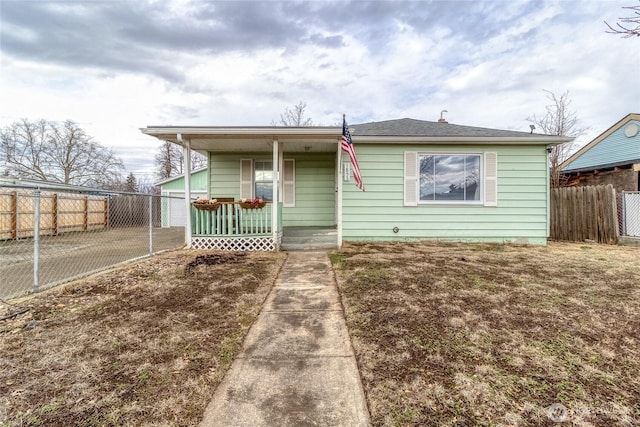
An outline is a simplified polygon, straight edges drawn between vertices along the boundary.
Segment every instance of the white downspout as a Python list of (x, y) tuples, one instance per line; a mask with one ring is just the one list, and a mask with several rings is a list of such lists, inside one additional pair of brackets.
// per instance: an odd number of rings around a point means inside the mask
[(185, 223), (185, 241), (186, 247), (190, 249), (192, 246), (192, 235), (191, 212), (191, 183), (190, 185), (191, 177), (191, 150), (190, 139), (183, 141), (181, 134), (177, 134), (177, 140), (179, 143), (183, 143), (183, 157), (185, 168), (184, 178), (185, 188), (185, 204), (186, 208)]
[(547, 238), (549, 238), (551, 234), (550, 230), (551, 226), (550, 222), (551, 210), (551, 193), (550, 184), (551, 186), (550, 177), (551, 166), (550, 163), (550, 150), (546, 149), (546, 166), (545, 170), (548, 172), (545, 174), (546, 180), (546, 193), (547, 191), (546, 200), (546, 211)]
[(273, 139), (273, 156), (272, 160), (273, 168), (272, 186), (273, 190), (272, 197), (272, 237), (276, 250), (279, 250), (278, 241), (278, 216), (279, 192), (280, 172), (279, 157), (280, 159), (279, 150), (279, 143), (277, 139)]
[(342, 228), (343, 202), (343, 172), (342, 157), (341, 140), (339, 140), (336, 158), (337, 178), (337, 236), (337, 240), (338, 248), (342, 247), (343, 232)]

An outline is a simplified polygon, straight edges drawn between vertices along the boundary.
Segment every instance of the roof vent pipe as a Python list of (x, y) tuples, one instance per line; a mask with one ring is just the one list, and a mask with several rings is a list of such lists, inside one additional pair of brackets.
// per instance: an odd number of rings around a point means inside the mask
[(440, 114), (440, 120), (439, 118), (438, 123), (449, 123), (444, 119), (443, 115), (444, 113), (448, 113), (448, 111), (446, 110), (442, 110)]

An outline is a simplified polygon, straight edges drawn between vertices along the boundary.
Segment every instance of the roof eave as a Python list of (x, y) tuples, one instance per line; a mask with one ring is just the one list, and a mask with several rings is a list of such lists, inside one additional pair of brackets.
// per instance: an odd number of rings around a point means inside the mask
[(539, 137), (493, 137), (489, 136), (475, 137), (469, 136), (465, 137), (447, 136), (435, 136), (431, 137), (423, 136), (360, 136), (352, 135), (353, 143), (391, 143), (422, 144), (486, 144), (506, 145), (515, 143), (525, 145), (525, 144), (544, 145), (557, 145), (574, 140), (574, 138), (549, 136)]
[[(183, 138), (193, 137), (228, 138), (270, 138), (275, 139), (293, 137), (318, 137), (330, 139), (339, 138), (341, 134), (341, 127), (216, 127), (162, 126), (150, 126), (139, 130), (143, 133), (164, 140), (176, 141), (176, 135), (181, 134)], [(352, 134), (353, 141), (357, 143), (378, 143), (435, 144), (439, 143), (458, 144), (485, 144), (489, 143), (502, 145), (518, 143), (518, 144), (555, 145), (571, 141), (575, 138), (543, 135), (521, 136), (413, 136), (391, 135), (377, 136), (358, 135)]]
[(218, 137), (268, 136), (278, 137), (295, 136), (321, 136), (340, 137), (342, 129), (339, 127), (239, 127), (222, 127), (158, 126), (149, 126), (145, 128), (140, 128), (141, 132), (147, 135), (158, 137), (166, 135), (173, 135), (182, 134), (182, 135)]

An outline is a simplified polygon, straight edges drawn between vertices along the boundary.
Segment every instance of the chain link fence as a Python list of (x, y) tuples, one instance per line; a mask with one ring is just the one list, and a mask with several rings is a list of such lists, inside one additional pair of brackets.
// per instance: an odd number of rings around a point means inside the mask
[(184, 226), (168, 226), (165, 212), (169, 202), (167, 197), (84, 189), (80, 190), (54, 186), (40, 187), (0, 183), (0, 298), (6, 299), (38, 291), (106, 269), (119, 263), (151, 255), (160, 251), (182, 247), (184, 243)]
[(619, 202), (620, 206), (620, 215), (619, 213), (621, 235), (632, 237), (640, 237), (640, 192), (636, 191), (624, 191), (620, 193), (620, 198)]

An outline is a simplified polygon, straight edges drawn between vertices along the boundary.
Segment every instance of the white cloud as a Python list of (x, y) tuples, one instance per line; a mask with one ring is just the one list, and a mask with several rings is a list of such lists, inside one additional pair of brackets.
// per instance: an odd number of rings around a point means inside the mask
[(627, 1), (592, 1), (445, 2), (425, 3), (386, 2), (366, 3), (210, 3), (185, 1), (112, 4), (108, 2), (29, 3), (25, 8), (7, 8), (3, 3), (0, 75), (0, 126), (23, 117), (56, 120), (74, 119), (100, 142), (117, 150), (130, 170), (150, 172), (156, 141), (141, 134), (138, 128), (148, 125), (191, 124), (218, 125), (268, 125), (285, 109), (306, 100), (308, 113), (316, 124), (335, 125), (346, 112), (351, 123), (407, 117), (436, 121), (444, 108), (450, 111), (444, 116), (453, 123), (528, 131), (527, 116), (543, 113), (547, 101), (543, 88), (559, 94), (568, 89), (579, 118), (593, 130), (578, 141), (584, 144), (630, 112), (640, 112), (640, 60), (638, 40), (606, 34), (603, 19), (614, 23)]

